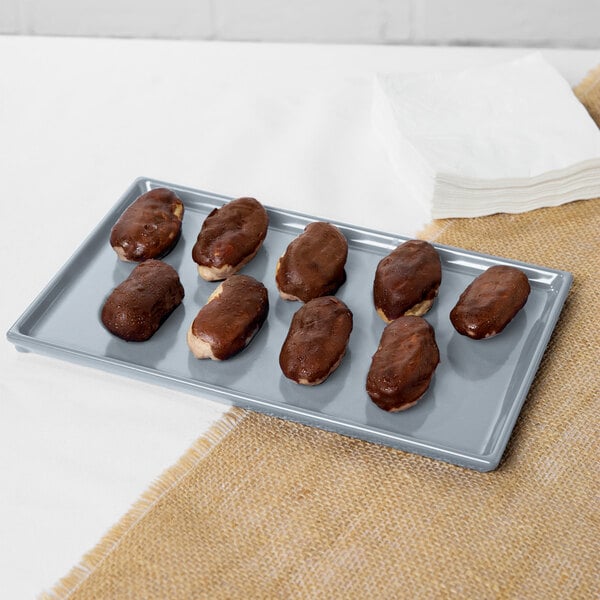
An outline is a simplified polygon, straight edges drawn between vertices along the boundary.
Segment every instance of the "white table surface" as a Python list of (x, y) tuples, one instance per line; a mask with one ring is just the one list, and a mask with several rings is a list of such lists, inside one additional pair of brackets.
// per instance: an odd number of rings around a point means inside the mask
[[(253, 195), (266, 204), (406, 235), (413, 235), (429, 220), (426, 211), (401, 187), (370, 129), (370, 86), (373, 72), (449, 69), (500, 62), (529, 52), (523, 49), (312, 45), (0, 37), (0, 254), (2, 261), (0, 296), (0, 329), (5, 333), (101, 217), (106, 214), (133, 179), (142, 175), (232, 196)], [(28, 598), (48, 589), (90, 549), (164, 469), (171, 465), (226, 409), (225, 405), (33, 354), (18, 353), (4, 338), (0, 343), (0, 597)], [(600, 51), (546, 50), (544, 54), (573, 84), (600, 61)]]

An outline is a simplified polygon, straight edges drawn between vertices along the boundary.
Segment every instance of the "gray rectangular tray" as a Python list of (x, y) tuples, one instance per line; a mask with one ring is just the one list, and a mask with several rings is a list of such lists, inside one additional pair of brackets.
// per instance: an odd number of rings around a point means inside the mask
[[(222, 206), (230, 198), (151, 179), (139, 177), (8, 332), (7, 337), (20, 350), (30, 350), (119, 373), (218, 400), (481, 471), (493, 470), (499, 463), (572, 282), (570, 273), (436, 244), (442, 262), (443, 276), (438, 297), (426, 318), (434, 328), (441, 359), (428, 392), (414, 408), (391, 415), (372, 404), (365, 390), (366, 375), (384, 325), (372, 307), (372, 282), (378, 261), (407, 238), (335, 222), (349, 242), (348, 278), (337, 294), (354, 313), (354, 326), (347, 353), (339, 368), (321, 386), (299, 386), (282, 376), (277, 358), (292, 316), (300, 304), (280, 299), (274, 281), (275, 264), (289, 243), (316, 217), (269, 207), (270, 228), (263, 247), (243, 272), (262, 280), (269, 290), (270, 312), (263, 329), (242, 353), (224, 362), (194, 359), (186, 344), (188, 326), (217, 284), (200, 279), (190, 253), (205, 216), (214, 208)], [(164, 260), (177, 269), (186, 292), (185, 300), (147, 343), (129, 343), (110, 335), (99, 319), (100, 307), (113, 288), (128, 276), (135, 265), (119, 261), (108, 242), (111, 227), (123, 211), (138, 195), (161, 185), (173, 189), (186, 204), (182, 236), (176, 248)], [(493, 264), (510, 264), (520, 267), (528, 276), (532, 291), (524, 308), (499, 336), (478, 342), (455, 333), (448, 315), (462, 291), (474, 277)]]

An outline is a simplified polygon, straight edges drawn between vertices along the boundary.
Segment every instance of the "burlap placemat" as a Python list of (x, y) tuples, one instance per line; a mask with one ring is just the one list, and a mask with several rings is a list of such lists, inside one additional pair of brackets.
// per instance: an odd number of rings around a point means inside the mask
[(600, 535), (598, 505), (598, 418), (600, 343), (598, 331), (600, 200), (588, 200), (523, 214), (437, 221), (423, 234), (427, 239), (571, 271), (576, 279), (498, 471), (485, 474), (235, 408), (163, 475), (98, 545), (46, 596), (75, 599), (212, 598), (594, 598), (600, 587)]
[(581, 83), (574, 88), (574, 92), (586, 108), (596, 123), (600, 124), (600, 65), (588, 73)]

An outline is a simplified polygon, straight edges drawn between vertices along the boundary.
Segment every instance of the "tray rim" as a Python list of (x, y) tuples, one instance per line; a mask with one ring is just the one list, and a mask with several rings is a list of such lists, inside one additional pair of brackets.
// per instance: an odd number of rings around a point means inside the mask
[[(230, 201), (232, 197), (144, 176), (135, 178), (106, 214), (84, 238), (66, 261), (30, 303), (5, 334), (18, 351), (31, 351), (54, 358), (58, 357), (73, 363), (99, 369), (114, 374), (136, 378), (152, 384), (204, 396), (229, 405), (234, 405), (355, 438), (426, 456), (462, 467), (484, 472), (496, 469), (500, 462), (558, 320), (573, 283), (573, 274), (567, 271), (431, 241), (433, 246), (450, 254), (473, 256), (480, 260), (512, 265), (554, 276), (560, 283), (555, 289), (555, 296), (543, 330), (524, 377), (520, 381), (519, 388), (493, 445), (486, 453), (464, 452), (438, 444), (434, 445), (403, 434), (401, 441), (396, 435), (367, 426), (345, 424), (323, 414), (309, 411), (293, 405), (283, 403), (274, 407), (271, 402), (232, 390), (225, 391), (222, 387), (195, 379), (173, 375), (150, 367), (106, 357), (47, 341), (23, 332), (23, 328), (72, 267), (85, 247), (94, 241), (101, 230), (112, 224), (121, 204), (132, 201), (129, 197), (143, 186), (147, 189), (162, 187), (211, 198), (220, 204)], [(326, 220), (346, 231), (354, 231), (384, 239), (389, 242), (381, 247), (391, 247), (412, 237), (368, 228), (287, 209), (282, 209), (265, 204), (267, 212), (307, 221)], [(389, 439), (389, 443), (382, 442), (381, 437)]]

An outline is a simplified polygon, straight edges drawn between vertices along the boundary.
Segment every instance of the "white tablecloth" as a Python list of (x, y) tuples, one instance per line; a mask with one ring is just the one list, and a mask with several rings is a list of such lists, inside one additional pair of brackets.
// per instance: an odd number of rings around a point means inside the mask
[[(424, 209), (401, 187), (370, 129), (371, 76), (378, 71), (418, 71), (428, 69), (454, 69), (503, 61), (529, 52), (521, 49), (307, 45), (0, 37), (0, 248), (2, 259), (0, 329), (7, 330), (135, 177), (143, 175), (232, 196), (253, 195), (266, 204), (411, 236), (429, 219)], [(2, 598), (27, 598), (49, 588), (77, 562), (165, 468), (174, 462), (227, 408), (217, 403), (29, 353), (19, 353), (5, 340), (0, 343), (0, 438), (1, 442), (0, 565)], [(600, 61), (600, 51), (552, 50), (543, 53), (573, 84)]]

